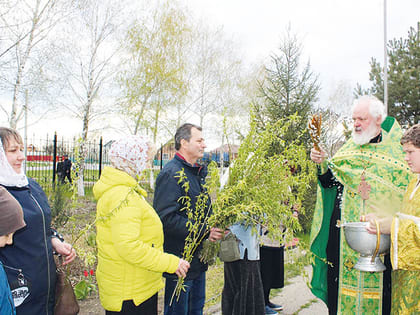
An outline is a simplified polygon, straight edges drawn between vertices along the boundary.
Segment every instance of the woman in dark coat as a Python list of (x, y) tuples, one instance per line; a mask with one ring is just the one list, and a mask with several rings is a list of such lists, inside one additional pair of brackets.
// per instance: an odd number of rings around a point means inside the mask
[(276, 288), (284, 288), (284, 245), (281, 245), (280, 242), (271, 240), (268, 236), (269, 231), (263, 230), (261, 241), (262, 239), (262, 244), (260, 248), (260, 268), (264, 294), (265, 310), (265, 315), (271, 315), (278, 314), (277, 311), (283, 311), (283, 306), (270, 302), (270, 290)]
[(22, 206), (26, 226), (15, 233), (13, 245), (0, 249), (0, 260), (3, 262), (11, 289), (17, 315), (53, 315), (55, 296), (54, 298), (56, 275), (56, 268), (53, 257), (53, 250), (65, 258), (63, 264), (67, 264), (74, 260), (76, 254), (71, 245), (59, 239), (58, 234), (51, 229), (51, 214), (46, 195), (38, 183), (26, 177), (22, 170), (22, 165), (25, 159), (23, 152), (23, 141), (19, 134), (14, 130), (8, 128), (0, 127), (0, 185), (6, 188)]
[(222, 311), (223, 315), (251, 315), (264, 314), (264, 304), (263, 289), (260, 272), (259, 257), (259, 237), (260, 227), (258, 226), (253, 230), (252, 226), (248, 226), (238, 223), (229, 227), (230, 232), (234, 234), (239, 241), (239, 245), (240, 259), (230, 262), (224, 262), (224, 286), (222, 294)]

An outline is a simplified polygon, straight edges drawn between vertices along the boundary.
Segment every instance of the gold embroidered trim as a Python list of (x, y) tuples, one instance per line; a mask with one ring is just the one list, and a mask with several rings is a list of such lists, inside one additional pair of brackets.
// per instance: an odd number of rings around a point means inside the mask
[[(362, 295), (364, 299), (380, 299), (381, 292), (362, 292)], [(358, 293), (356, 290), (354, 290), (346, 288), (342, 288), (342, 294), (345, 295), (353, 297), (356, 297)]]
[(351, 297), (356, 297), (357, 295), (357, 291), (345, 288), (342, 288), (342, 294), (344, 295), (353, 296)]
[(363, 295), (363, 298), (368, 299), (380, 299), (380, 295), (382, 295), (378, 292), (365, 292), (361, 295)]

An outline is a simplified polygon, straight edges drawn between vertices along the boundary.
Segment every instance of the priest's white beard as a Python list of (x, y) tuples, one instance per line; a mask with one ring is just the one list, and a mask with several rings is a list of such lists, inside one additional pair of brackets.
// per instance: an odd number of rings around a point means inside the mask
[(363, 145), (369, 143), (371, 139), (377, 136), (378, 135), (378, 131), (376, 126), (375, 126), (374, 122), (372, 122), (365, 131), (364, 131), (360, 134), (356, 133), (354, 129), (353, 129), (352, 133), (352, 137), (354, 142), (359, 145)]

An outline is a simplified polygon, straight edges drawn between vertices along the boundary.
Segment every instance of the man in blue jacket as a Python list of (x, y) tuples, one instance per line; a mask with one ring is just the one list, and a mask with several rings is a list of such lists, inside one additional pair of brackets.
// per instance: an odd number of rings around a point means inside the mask
[[(166, 164), (157, 177), (153, 205), (162, 220), (164, 233), (164, 251), (182, 257), (186, 237), (189, 232), (187, 226), (188, 218), (186, 212), (179, 210), (184, 207), (179, 200), (180, 197), (185, 196), (185, 192), (178, 182), (177, 173), (183, 169), (189, 183), (188, 195), (191, 199), (191, 208), (194, 212), (197, 197), (202, 193), (206, 193), (203, 187), (207, 173), (207, 168), (196, 163), (198, 159), (202, 157), (206, 146), (202, 134), (202, 127), (187, 123), (179, 127), (175, 135), (175, 144), (176, 154), (172, 160)], [(176, 275), (164, 274), (166, 278), (164, 315), (197, 315), (202, 314), (205, 301), (205, 275), (208, 265), (199, 261), (198, 254), (201, 249), (201, 244), (194, 255), (191, 265), (184, 282), (186, 290), (182, 292), (178, 300), (174, 299), (169, 306), (176, 283)], [(224, 231), (211, 227), (208, 239), (214, 241), (222, 238)], [(211, 205), (209, 200), (207, 212), (209, 214)]]

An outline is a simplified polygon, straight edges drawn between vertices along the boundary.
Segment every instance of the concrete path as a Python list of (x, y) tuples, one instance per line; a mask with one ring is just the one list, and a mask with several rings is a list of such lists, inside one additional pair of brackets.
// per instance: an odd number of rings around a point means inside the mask
[[(313, 295), (308, 286), (305, 279), (301, 276), (298, 276), (290, 280), (290, 284), (286, 285), (282, 290), (280, 294), (273, 298), (272, 297), (272, 302), (283, 306), (284, 310), (278, 313), (282, 315), (287, 314), (311, 315), (315, 314), (319, 315), (328, 314), (328, 310), (324, 302), (319, 299)], [(308, 266), (306, 272), (310, 275), (312, 268)]]
[[(288, 280), (289, 284), (284, 287), (279, 294), (271, 299), (272, 302), (283, 306), (285, 309), (277, 314), (281, 315), (292, 315), (290, 314), (299, 315), (321, 315), (328, 314), (328, 309), (324, 303), (313, 295), (308, 286), (304, 277), (302, 276), (298, 276)], [(208, 310), (205, 314), (221, 315), (220, 305), (217, 305)], [(310, 277), (312, 271), (312, 267), (305, 267), (306, 271)]]

